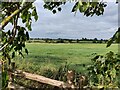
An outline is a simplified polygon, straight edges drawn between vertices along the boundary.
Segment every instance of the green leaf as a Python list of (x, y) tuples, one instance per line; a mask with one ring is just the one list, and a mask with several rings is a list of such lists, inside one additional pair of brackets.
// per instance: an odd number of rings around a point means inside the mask
[(27, 30), (23, 27), (21, 27), (20, 30), (25, 31), (23, 30)]
[(24, 59), (24, 54), (23, 56), (22, 52), (19, 52), (19, 56), (20, 54)]
[(105, 47), (109, 47), (113, 42), (113, 38), (110, 38), (107, 42), (107, 46)]
[(11, 34), (10, 29), (8, 32), (9, 37)]
[(35, 6), (32, 12), (32, 17), (33, 15), (36, 22), (38, 19), (38, 17), (37, 12)]
[(86, 2), (82, 2), (84, 3), (83, 7), (83, 11), (86, 11), (88, 7), (88, 4), (90, 4)]
[(38, 15), (34, 15), (36, 16), (34, 17), (36, 22), (38, 19)]
[(94, 7), (96, 7), (98, 3), (99, 2), (93, 2), (90, 4)]
[(36, 10), (33, 10), (32, 12), (32, 16), (35, 16), (36, 14)]
[(17, 46), (17, 50), (22, 50), (22, 48), (21, 44), (18, 44)]
[(115, 39), (116, 43), (120, 43), (120, 31), (117, 31), (116, 36), (115, 34), (116, 40)]
[(30, 11), (27, 15), (27, 21), (31, 20), (31, 14)]
[(25, 53), (29, 54), (28, 53), (28, 50), (26, 49), (25, 48)]
[(56, 10), (51, 11), (53, 12), (54, 15), (56, 12)]
[(16, 57), (15, 56), (15, 52), (12, 53), (12, 58)]
[(11, 60), (11, 59), (9, 54), (7, 54), (8, 63), (10, 66)]
[(4, 88), (7, 87), (8, 83), (8, 74), (6, 70), (2, 72), (2, 88), (6, 89)]
[(31, 26), (31, 22), (27, 22), (26, 25), (26, 27), (29, 28), (27, 29), (31, 31), (32, 30)]
[(72, 12), (73, 12), (77, 11), (77, 7), (79, 3), (78, 1), (74, 6), (72, 10)]
[(28, 25), (28, 30), (32, 31), (30, 30), (32, 30), (31, 25), (32, 24)]
[(61, 8), (59, 6), (58, 11), (61, 11)]
[(22, 47), (25, 47), (25, 43), (22, 43)]
[(113, 36), (113, 37), (108, 40), (106, 48), (107, 47), (109, 47), (113, 42), (114, 40), (116, 43), (120, 43), (120, 30), (119, 27), (117, 32), (116, 30), (116, 32)]
[(111, 72), (112, 77), (115, 78), (116, 76), (116, 71), (114, 67)]
[(27, 40), (29, 40), (29, 33), (27, 31), (26, 34)]

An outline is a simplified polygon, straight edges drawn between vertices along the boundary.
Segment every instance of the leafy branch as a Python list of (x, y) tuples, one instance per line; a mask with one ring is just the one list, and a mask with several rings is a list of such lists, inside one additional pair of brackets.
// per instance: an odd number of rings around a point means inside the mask
[(28, 3), (24, 6), (20, 8), (22, 9), (18, 9), (16, 10), (10, 15), (3, 20), (0, 25), (0, 30), (2, 30), (9, 22), (13, 17), (20, 13), (27, 8), (30, 8), (32, 3)]

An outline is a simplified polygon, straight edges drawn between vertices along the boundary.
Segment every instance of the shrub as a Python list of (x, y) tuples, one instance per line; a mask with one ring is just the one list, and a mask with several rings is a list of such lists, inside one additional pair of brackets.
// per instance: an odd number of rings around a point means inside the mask
[(100, 55), (96, 55), (92, 60), (93, 64), (88, 67), (89, 75), (89, 81), (90, 85), (101, 86), (108, 88), (108, 87), (110, 88), (111, 86), (111, 88), (115, 87), (119, 87), (120, 85), (120, 80), (119, 82), (120, 76), (120, 58), (118, 58), (118, 55), (113, 53), (111, 50), (110, 52), (105, 55), (105, 56)]

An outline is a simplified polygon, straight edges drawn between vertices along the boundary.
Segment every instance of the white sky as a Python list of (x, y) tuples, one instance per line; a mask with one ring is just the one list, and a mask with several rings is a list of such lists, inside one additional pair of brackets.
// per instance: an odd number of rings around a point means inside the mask
[(37, 22), (33, 22), (32, 27), (33, 30), (30, 33), (30, 37), (35, 38), (77, 38), (79, 39), (83, 37), (84, 38), (94, 38), (105, 39), (109, 39), (115, 32), (118, 26), (118, 5), (114, 2), (109, 2), (107, 7), (105, 9), (104, 15), (100, 16), (87, 17), (83, 15), (83, 14), (79, 12), (75, 15), (71, 11), (74, 4), (72, 3), (67, 3), (66, 5), (62, 6), (62, 11), (55, 14), (48, 10), (43, 8), (43, 2), (38, 0), (35, 2), (35, 6), (36, 6), (39, 18)]

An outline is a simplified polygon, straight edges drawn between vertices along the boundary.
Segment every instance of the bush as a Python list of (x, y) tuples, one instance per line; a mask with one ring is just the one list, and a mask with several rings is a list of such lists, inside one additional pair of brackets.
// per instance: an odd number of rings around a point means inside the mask
[(110, 88), (111, 86), (111, 88), (115, 87), (119, 87), (120, 85), (120, 80), (119, 82), (120, 78), (120, 58), (118, 58), (118, 55), (113, 53), (111, 50), (109, 53), (108, 53), (104, 56), (100, 55), (96, 55), (92, 60), (93, 64), (88, 67), (89, 75), (89, 81), (90, 85), (101, 86), (108, 88), (108, 87)]

